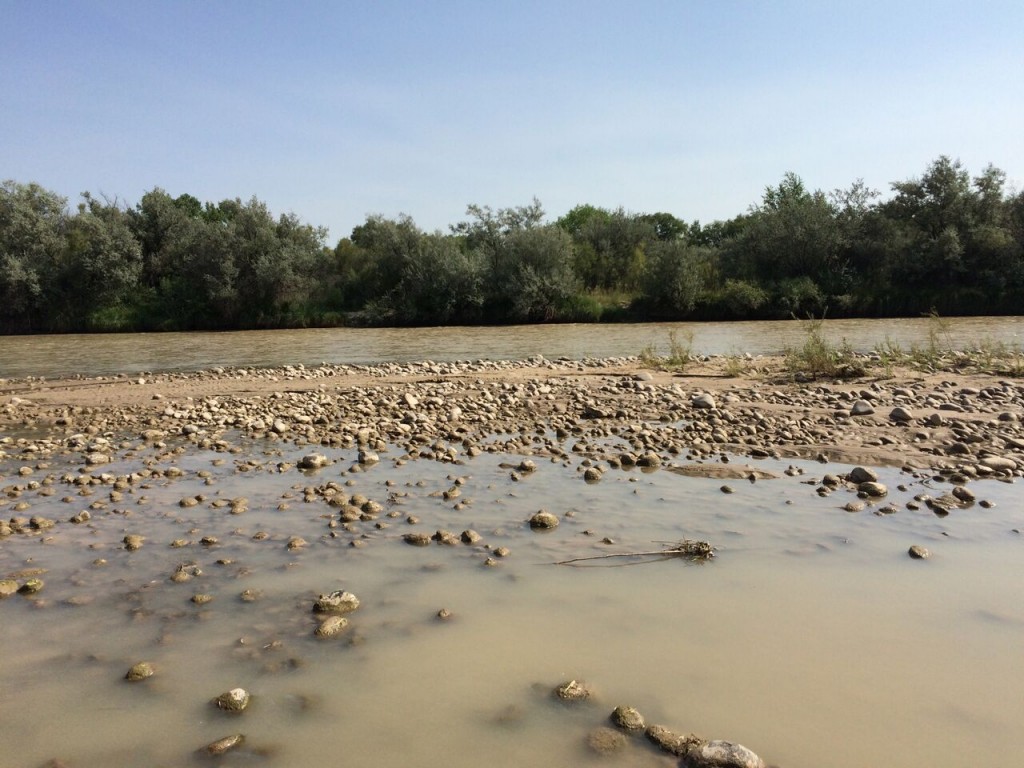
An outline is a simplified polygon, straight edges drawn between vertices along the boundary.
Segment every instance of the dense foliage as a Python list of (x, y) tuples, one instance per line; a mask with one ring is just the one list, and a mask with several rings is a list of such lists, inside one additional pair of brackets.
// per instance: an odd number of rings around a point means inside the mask
[(214, 329), (350, 324), (442, 324), (617, 320), (783, 318), (793, 316), (899, 316), (936, 311), (944, 315), (1020, 313), (1024, 310), (1024, 193), (1005, 190), (1005, 173), (989, 165), (974, 179), (958, 161), (942, 156), (919, 178), (893, 183), (888, 199), (859, 183), (831, 193), (807, 190), (799, 177), (789, 173), (746, 212), (728, 221), (689, 224), (667, 212), (633, 213), (581, 204), (551, 223), (539, 203), (497, 210), (475, 204), (447, 233), (422, 231), (410, 217), (370, 216), (332, 249), (326, 245), (326, 232), (289, 214), (276, 217), (258, 199), (203, 203), (189, 194), (173, 197), (157, 187), (133, 207), (85, 194), (74, 212), (61, 197), (37, 185), (8, 181), (0, 185), (0, 332)]

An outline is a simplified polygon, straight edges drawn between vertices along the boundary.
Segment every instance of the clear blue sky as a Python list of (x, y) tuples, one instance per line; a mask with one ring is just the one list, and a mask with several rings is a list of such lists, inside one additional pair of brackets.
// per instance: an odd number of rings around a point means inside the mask
[(457, 2), (396, 0), (389, 2), (54, 2), (47, 0), (0, 0), (0, 178), (37, 182), (75, 201), (84, 190), (134, 203), (153, 186), (207, 200), (257, 196), (276, 213), (294, 212), (307, 222), (330, 227), (332, 243), (371, 213), (411, 215), (424, 229), (444, 228), (463, 217), (468, 202), (511, 207), (539, 197), (552, 220), (581, 202), (642, 212), (667, 211), (687, 220), (729, 219), (760, 199), (763, 189), (793, 170), (812, 188), (846, 187), (859, 177), (886, 193), (890, 182), (920, 175), (940, 153), (961, 159), (973, 174), (990, 162), (1003, 169), (1017, 188), (1024, 186), (1024, 1), (964, 2), (645, 1), (623, 2)]

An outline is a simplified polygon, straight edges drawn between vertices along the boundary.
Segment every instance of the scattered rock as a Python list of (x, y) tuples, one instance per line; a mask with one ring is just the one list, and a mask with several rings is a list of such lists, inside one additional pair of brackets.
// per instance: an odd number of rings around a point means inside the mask
[(636, 460), (636, 465), (643, 468), (653, 469), (661, 466), (661, 457), (652, 451), (644, 454)]
[(220, 756), (242, 745), (246, 737), (242, 734), (235, 734), (217, 740), (204, 747), (201, 751), (211, 756)]
[(248, 691), (242, 688), (236, 688), (223, 693), (214, 699), (213, 702), (216, 707), (224, 711), (234, 713), (240, 713), (248, 707), (251, 700), (251, 696)]
[(299, 460), (297, 465), (300, 470), (312, 470), (319, 469), (328, 465), (328, 458), (322, 454), (312, 453), (304, 456)]
[(645, 720), (638, 710), (630, 706), (617, 706), (612, 712), (610, 718), (615, 725), (624, 730), (632, 732), (641, 732), (645, 730), (646, 726)]
[(713, 396), (707, 393), (703, 393), (697, 395), (691, 399), (691, 407), (698, 409), (711, 410), (716, 408), (716, 402)]
[(8, 597), (16, 593), (19, 588), (17, 581), (9, 579), (0, 580), (0, 599)]
[(1016, 461), (1009, 458), (994, 456), (986, 456), (980, 460), (980, 464), (993, 470), (1004, 472), (1011, 472), (1017, 469), (1018, 466)]
[(901, 406), (897, 406), (890, 411), (889, 418), (892, 421), (899, 423), (905, 424), (913, 421), (914, 416), (910, 410)]
[(956, 486), (951, 490), (952, 495), (961, 502), (970, 503), (975, 502), (975, 494), (968, 488), (964, 486)]
[(865, 400), (856, 400), (850, 410), (852, 416), (857, 417), (871, 415), (875, 413), (874, 408)]
[(415, 546), (429, 546), (431, 542), (431, 535), (424, 533), (408, 533), (403, 535), (403, 540), (408, 544)]
[(125, 679), (131, 682), (137, 682), (153, 676), (155, 671), (151, 663), (147, 662), (139, 662), (132, 666), (125, 675)]
[(531, 529), (538, 530), (550, 530), (556, 528), (559, 524), (559, 520), (557, 516), (545, 510), (540, 510), (530, 518), (529, 523)]
[(574, 703), (585, 701), (591, 698), (593, 694), (592, 690), (585, 682), (574, 680), (570, 680), (558, 686), (554, 690), (554, 694), (559, 700), (567, 702)]
[(882, 483), (869, 481), (858, 484), (858, 492), (864, 494), (869, 497), (877, 498), (884, 497), (888, 491), (886, 486)]
[(144, 536), (136, 534), (130, 534), (123, 537), (124, 550), (133, 551), (140, 549), (143, 545), (145, 538)]
[(925, 547), (918, 545), (914, 545), (909, 548), (908, 553), (912, 559), (928, 559), (931, 555), (930, 551)]
[(848, 481), (857, 485), (867, 482), (878, 482), (878, 475), (876, 471), (867, 467), (857, 466), (848, 475)]
[(689, 749), (688, 760), (691, 768), (765, 768), (765, 763), (758, 755), (742, 745), (722, 740), (713, 740), (701, 745), (695, 745)]
[(319, 613), (326, 613), (345, 614), (356, 610), (360, 605), (359, 599), (353, 594), (347, 591), (339, 590), (326, 595), (321, 594), (314, 604), (313, 611)]

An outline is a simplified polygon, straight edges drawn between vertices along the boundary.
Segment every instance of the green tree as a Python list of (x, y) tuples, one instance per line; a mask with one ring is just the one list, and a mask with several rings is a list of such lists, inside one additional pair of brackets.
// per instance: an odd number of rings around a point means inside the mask
[(654, 228), (656, 238), (661, 241), (669, 242), (685, 238), (689, 235), (689, 228), (687, 224), (670, 213), (661, 212), (650, 214), (642, 214), (636, 217), (639, 221), (649, 224)]
[(770, 286), (778, 298), (777, 309), (780, 317), (793, 313), (801, 314), (820, 311), (820, 298), (845, 293), (849, 286), (850, 275), (843, 259), (843, 242), (835, 208), (824, 193), (808, 191), (799, 176), (788, 172), (778, 186), (766, 188), (761, 204), (752, 209), (739, 235), (724, 245), (724, 252), (729, 273), (741, 279), (751, 280), (762, 286)]
[(389, 300), (396, 316), (401, 323), (451, 324), (472, 322), (480, 320), (485, 299), (486, 264), (479, 250), (463, 250), (455, 239), (437, 233), (421, 235), (415, 250), (407, 254), (399, 283)]
[(48, 329), (47, 292), (60, 266), (68, 217), (66, 199), (35, 184), (21, 184), (8, 180), (0, 184), (0, 328), (7, 332), (17, 332)]
[(104, 330), (120, 330), (132, 328), (134, 324), (133, 311), (142, 268), (142, 249), (131, 228), (129, 216), (117, 203), (98, 200), (85, 192), (77, 214), (70, 219), (67, 232), (67, 247), (60, 281), (65, 305), (71, 311), (70, 326)]
[(713, 251), (707, 247), (695, 246), (681, 240), (657, 241), (650, 248), (644, 276), (644, 302), (657, 314), (675, 317), (685, 316), (691, 313), (705, 293), (709, 262), (713, 259)]
[(589, 290), (597, 289), (630, 291), (638, 289), (645, 269), (647, 247), (659, 239), (655, 225), (639, 216), (629, 214), (620, 208), (604, 216), (590, 216), (575, 239), (576, 245), (575, 269), (584, 287)]

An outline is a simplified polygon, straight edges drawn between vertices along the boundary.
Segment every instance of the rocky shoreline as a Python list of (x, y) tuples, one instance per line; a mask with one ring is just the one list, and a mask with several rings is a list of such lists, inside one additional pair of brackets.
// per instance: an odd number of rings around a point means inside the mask
[(573, 455), (596, 462), (610, 460), (598, 443), (612, 433), (630, 442), (637, 454), (657, 454), (664, 464), (684, 455), (700, 461), (724, 453), (753, 457), (799, 458), (924, 469), (966, 479), (1017, 476), (1024, 465), (1024, 387), (1019, 380), (976, 374), (923, 374), (905, 369), (884, 377), (797, 383), (782, 380), (779, 360), (766, 360), (750, 374), (731, 378), (710, 362), (678, 374), (644, 369), (636, 358), (572, 361), (537, 358), (521, 361), (298, 366), (275, 369), (216, 369), (194, 373), (88, 379), (0, 381), (0, 458), (29, 461), (78, 452), (89, 467), (104, 464), (119, 442), (139, 440), (155, 443), (180, 437), (200, 447), (228, 449), (233, 435), (313, 446), (358, 446), (368, 451), (401, 450), (412, 456), (457, 461), (485, 450), (566, 457), (565, 440), (571, 438)]

